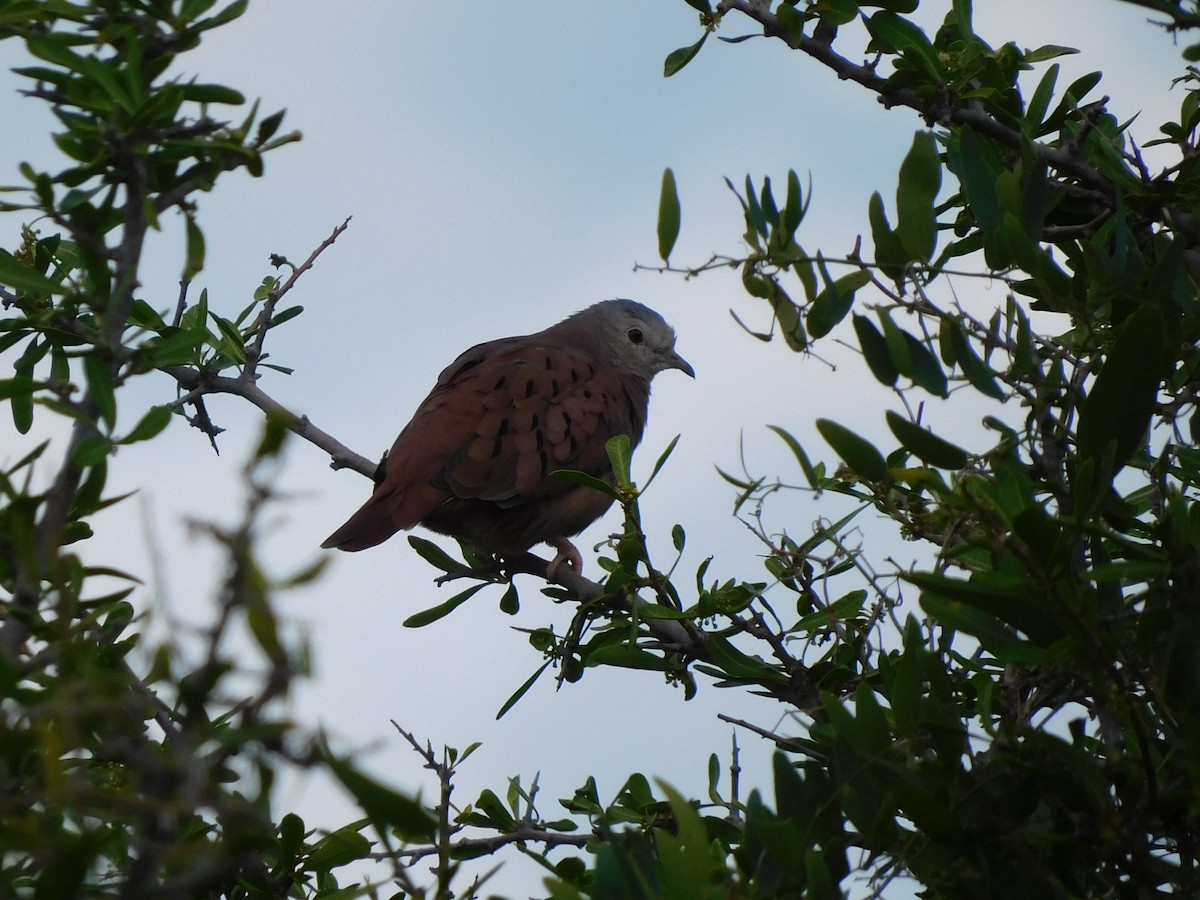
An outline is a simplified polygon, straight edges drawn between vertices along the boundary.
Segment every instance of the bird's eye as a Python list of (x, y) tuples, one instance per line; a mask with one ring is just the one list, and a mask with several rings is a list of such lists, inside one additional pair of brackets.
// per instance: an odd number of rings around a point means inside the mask
[(644, 339), (643, 331), (639, 328), (633, 327), (627, 333), (628, 339), (634, 344), (641, 344)]

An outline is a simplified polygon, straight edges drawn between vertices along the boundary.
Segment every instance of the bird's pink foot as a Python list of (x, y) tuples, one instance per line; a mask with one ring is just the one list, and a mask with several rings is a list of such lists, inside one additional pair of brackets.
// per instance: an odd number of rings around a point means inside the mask
[(582, 558), (577, 548), (566, 538), (559, 538), (547, 542), (555, 548), (558, 552), (554, 559), (550, 562), (547, 568), (547, 577), (553, 580), (560, 566), (566, 563), (577, 575), (582, 573)]

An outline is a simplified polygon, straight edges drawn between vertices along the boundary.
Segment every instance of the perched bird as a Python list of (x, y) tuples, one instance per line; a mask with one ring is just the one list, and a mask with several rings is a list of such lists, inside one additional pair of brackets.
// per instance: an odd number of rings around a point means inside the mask
[(436, 384), (384, 458), (372, 497), (321, 545), (353, 552), (371, 547), (419, 523), (436, 532), (456, 537), (503, 559), (546, 541), (559, 550), (551, 571), (566, 560), (578, 571), (580, 554), (568, 540), (604, 513), (612, 500), (599, 490), (551, 476), (556, 469), (577, 469), (610, 482), (614, 479), (604, 443), (613, 436), (625, 433), (636, 447), (646, 422), (651, 380), (658, 372), (675, 368), (695, 377), (692, 367), (675, 350), (675, 332), (658, 313), (633, 300), (619, 299), (597, 303), (540, 332), (482, 343), (466, 351), (441, 373)]

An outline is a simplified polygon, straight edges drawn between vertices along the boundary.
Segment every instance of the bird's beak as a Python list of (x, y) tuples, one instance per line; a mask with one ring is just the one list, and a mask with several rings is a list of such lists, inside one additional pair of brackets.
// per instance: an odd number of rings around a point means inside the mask
[(693, 367), (675, 351), (672, 350), (667, 354), (665, 368), (672, 368), (677, 369), (685, 373), (694, 379), (696, 377)]

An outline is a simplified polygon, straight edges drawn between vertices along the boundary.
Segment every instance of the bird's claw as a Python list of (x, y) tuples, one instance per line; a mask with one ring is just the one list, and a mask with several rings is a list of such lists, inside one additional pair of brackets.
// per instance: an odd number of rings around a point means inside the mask
[(547, 579), (553, 581), (559, 569), (565, 562), (576, 575), (582, 574), (582, 557), (577, 548), (566, 538), (559, 538), (547, 542), (557, 550), (557, 554), (547, 567)]

